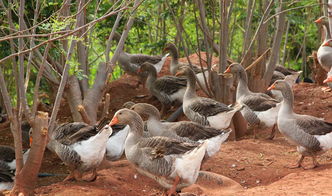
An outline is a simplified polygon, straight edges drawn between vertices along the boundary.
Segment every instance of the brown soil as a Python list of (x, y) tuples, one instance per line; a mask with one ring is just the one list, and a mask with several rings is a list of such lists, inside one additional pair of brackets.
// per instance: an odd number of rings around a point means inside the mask
[[(251, 135), (239, 141), (230, 141), (224, 144), (218, 154), (203, 164), (202, 170), (209, 171), (224, 176), (222, 185), (201, 180), (196, 184), (182, 190), (183, 193), (192, 193), (196, 195), (267, 195), (267, 193), (271, 195), (328, 195), (332, 187), (330, 180), (332, 176), (332, 152), (328, 152), (317, 158), (321, 166), (313, 170), (295, 169), (288, 169), (283, 166), (297, 162), (298, 156), (295, 146), (290, 145), (279, 132), (273, 141), (264, 139), (269, 135), (270, 130), (257, 130), (259, 139), (252, 139)], [(99, 176), (95, 182), (61, 182), (65, 176), (39, 178), (36, 195), (112, 195), (116, 196), (153, 195), (160, 195), (165, 192), (157, 183), (150, 179), (137, 173), (133, 166), (124, 157), (120, 160), (110, 163), (107, 167), (99, 171)], [(332, 123), (332, 93), (322, 91), (322, 86), (301, 83), (294, 86), (295, 102), (295, 109), (296, 113), (308, 114), (324, 118)], [(145, 89), (135, 87), (137, 79), (131, 76), (125, 75), (118, 80), (111, 83), (109, 89), (112, 97), (110, 111), (111, 115), (127, 101), (142, 102), (149, 102), (160, 108), (160, 104), (154, 99), (150, 100), (146, 97), (142, 97), (136, 95), (149, 95)], [(40, 172), (60, 174), (68, 174), (67, 169), (56, 156), (47, 150)], [(12, 145), (12, 139), (10, 131), (1, 131), (0, 144)], [(312, 160), (306, 159), (305, 164), (310, 165)], [(167, 73), (167, 68), (164, 68), (162, 74)], [(63, 119), (66, 114), (62, 113)]]

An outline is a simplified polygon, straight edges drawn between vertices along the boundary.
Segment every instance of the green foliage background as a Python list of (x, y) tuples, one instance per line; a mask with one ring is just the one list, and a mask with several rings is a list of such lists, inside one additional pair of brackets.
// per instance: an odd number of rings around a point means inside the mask
[[(126, 41), (125, 50), (130, 53), (161, 54), (163, 46), (168, 42), (174, 42), (177, 31), (173, 15), (178, 18), (183, 16), (184, 37), (190, 43), (189, 50), (192, 53), (198, 49), (197, 41), (203, 38), (202, 34), (199, 29), (197, 38), (197, 25), (195, 17), (199, 16), (193, 0), (170, 0), (168, 1), (172, 9), (169, 9), (164, 0), (146, 0), (139, 8), (135, 18), (135, 22)], [(320, 7), (315, 1), (305, 0), (294, 2), (294, 1), (284, 1), (286, 9), (316, 4), (313, 6), (294, 10), (287, 12), (287, 19), (290, 23), (289, 36), (288, 40), (286, 44), (287, 56), (285, 66), (297, 69), (302, 69), (303, 61), (302, 54), (299, 53), (305, 37), (306, 45), (306, 56), (310, 55), (312, 51), (317, 50), (321, 42), (317, 26), (312, 22), (320, 16)], [(90, 72), (89, 76), (84, 75), (78, 67), (77, 57), (75, 53), (73, 60), (70, 62), (71, 66), (70, 74), (74, 74), (80, 79), (88, 76), (90, 85), (92, 84), (100, 62), (105, 62), (105, 57), (104, 53), (106, 46), (106, 41), (112, 29), (116, 16), (112, 16), (103, 21), (96, 24), (92, 33), (88, 34), (90, 42), (88, 59)], [(228, 54), (230, 58), (236, 61), (240, 59), (241, 55), (243, 39), (243, 33), (245, 24), (247, 4), (247, 0), (237, 0), (234, 5), (233, 12), (229, 28), (231, 44), (228, 50)], [(72, 26), (75, 22), (73, 19), (69, 20), (60, 21), (53, 17), (48, 22), (38, 26), (36, 33), (48, 33), (57, 31), (68, 25)], [(50, 0), (43, 1), (39, 21), (40, 21), (50, 16), (60, 8), (62, 4), (63, 0)], [(7, 61), (4, 65), (5, 76), (9, 86), (10, 93), (13, 97), (17, 96), (13, 78), (12, 61)], [(213, 13), (218, 14), (218, 1), (215, 0), (203, 1), (206, 2), (207, 18), (210, 28), (213, 29), (212, 20)], [(35, 0), (26, 1), (26, 5), (25, 14), (27, 20), (31, 25), (34, 13)], [(2, 29), (1, 36), (8, 34), (8, 25), (5, 10), (0, 10), (0, 24)], [(257, 3), (253, 19), (253, 33), (257, 27), (263, 13), (259, 6), (260, 0)], [(100, 6), (98, 11), (96, 17), (102, 16), (112, 5), (112, 1), (108, 0), (101, 0)], [(92, 21), (95, 17), (94, 12), (99, 1), (93, 0), (87, 8), (87, 21)], [(36, 68), (33, 68), (28, 90), (27, 92), (29, 103), (31, 105), (32, 91), (37, 72)], [(4, 41), (0, 43), (0, 58), (3, 58), (11, 54), (9, 43)], [(62, 52), (61, 47), (54, 47), (49, 51), (54, 59), (59, 59)], [(273, 18), (270, 23), (269, 29), (270, 37), (266, 42), (272, 43), (275, 27), (275, 18)], [(126, 12), (120, 24), (118, 32), (122, 31), (129, 16), (130, 12)], [(49, 92), (51, 89), (47, 81), (43, 79), (41, 85), (41, 91)], [(116, 79), (123, 73), (119, 67), (114, 70), (112, 80)], [(8, 5), (8, 1), (4, 1), (5, 5), (17, 10), (18, 6), (17, 4)], [(218, 44), (218, 30), (214, 29), (216, 34), (215, 40)], [(17, 28), (18, 26), (18, 19), (15, 14), (14, 21)], [(76, 5), (72, 5), (71, 13), (74, 14)], [(112, 47), (111, 56), (116, 46), (115, 42)], [(57, 46), (61, 44), (57, 41), (53, 43)], [(181, 56), (184, 56), (182, 48), (180, 48)], [(275, 9), (272, 9), (271, 15), (275, 13)], [(13, 40), (16, 44), (18, 40)], [(215, 28), (219, 28), (217, 24)], [(77, 39), (73, 37), (69, 39)]]

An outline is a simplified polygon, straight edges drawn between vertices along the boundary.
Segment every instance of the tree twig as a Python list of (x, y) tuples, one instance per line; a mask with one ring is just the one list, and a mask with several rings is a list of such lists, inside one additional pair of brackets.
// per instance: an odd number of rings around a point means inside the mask
[(90, 125), (91, 123), (91, 121), (87, 114), (87, 113), (83, 105), (78, 105), (77, 109), (81, 116), (84, 122)]

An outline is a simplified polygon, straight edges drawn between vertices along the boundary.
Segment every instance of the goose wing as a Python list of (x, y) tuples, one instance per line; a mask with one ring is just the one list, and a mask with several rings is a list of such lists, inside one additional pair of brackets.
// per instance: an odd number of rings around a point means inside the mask
[(3, 160), (1, 161), (9, 162), (13, 161), (15, 158), (15, 151), (12, 147), (8, 146), (0, 145), (0, 161)]
[(139, 146), (143, 151), (146, 154), (152, 159), (161, 158), (168, 155), (176, 155), (183, 154), (197, 147), (198, 145), (196, 144), (183, 142), (179, 140), (173, 139), (166, 137), (150, 137), (152, 138), (147, 138), (143, 139), (139, 142)]
[(154, 84), (154, 89), (155, 87), (158, 91), (163, 92), (169, 95), (170, 95), (178, 91), (183, 88), (186, 88), (187, 81), (186, 78), (171, 76), (165, 76), (156, 80)]
[(162, 57), (160, 56), (153, 56), (141, 54), (131, 54), (129, 55), (130, 57), (130, 62), (136, 64), (140, 66), (141, 65), (145, 62), (148, 62), (152, 64), (156, 64), (162, 60)]
[(242, 98), (241, 102), (249, 107), (251, 110), (256, 111), (265, 111), (270, 109), (274, 107), (278, 104), (278, 101), (272, 98), (265, 94), (261, 93), (254, 94), (248, 95), (243, 98)]
[(174, 130), (178, 136), (182, 137), (186, 137), (190, 139), (191, 140), (196, 141), (204, 139), (208, 139), (214, 137), (223, 133), (223, 131), (210, 127), (203, 126), (197, 123), (191, 122), (180, 122), (174, 129)]
[(208, 116), (213, 116), (219, 113), (223, 112), (227, 112), (232, 110), (233, 109), (227, 106), (227, 105), (209, 98), (200, 97), (199, 99), (195, 99), (189, 106), (189, 109), (199, 114), (199, 115), (207, 117)]
[(0, 182), (11, 182), (15, 181), (13, 180), (14, 174), (8, 171), (4, 171), (0, 170)]
[(297, 127), (301, 129), (307, 133), (311, 135), (324, 135), (332, 132), (332, 123), (324, 121), (324, 120), (312, 116), (306, 115), (296, 115), (296, 121), (295, 119), (296, 125)]

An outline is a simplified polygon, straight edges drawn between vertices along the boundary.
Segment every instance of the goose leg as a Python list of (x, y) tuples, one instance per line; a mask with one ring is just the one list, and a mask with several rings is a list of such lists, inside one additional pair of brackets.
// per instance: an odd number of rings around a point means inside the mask
[(70, 181), (74, 180), (75, 178), (74, 174), (74, 170), (72, 171), (71, 171), (69, 175), (63, 180), (63, 182)]
[(167, 196), (172, 196), (173, 194), (176, 195), (176, 188), (180, 181), (180, 177), (178, 176), (176, 176), (174, 180), (173, 186), (167, 191)]
[(302, 167), (302, 163), (304, 159), (305, 156), (303, 155), (301, 155), (300, 159), (298, 161), (295, 165), (285, 166), (290, 169), (294, 169), (297, 168)]
[(273, 140), (274, 139), (276, 132), (276, 123), (272, 128), (272, 129), (270, 136), (266, 139)]
[(312, 156), (312, 162), (314, 164), (310, 167), (305, 167), (307, 168), (302, 167), (305, 169), (312, 169), (318, 167), (319, 165), (318, 161), (317, 161), (315, 156)]
[(74, 177), (76, 181), (82, 181), (82, 173), (76, 170), (74, 172)]
[(90, 182), (95, 181), (97, 178), (97, 173), (96, 169), (93, 169), (92, 174), (89, 178), (84, 181)]

